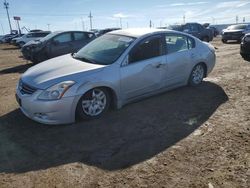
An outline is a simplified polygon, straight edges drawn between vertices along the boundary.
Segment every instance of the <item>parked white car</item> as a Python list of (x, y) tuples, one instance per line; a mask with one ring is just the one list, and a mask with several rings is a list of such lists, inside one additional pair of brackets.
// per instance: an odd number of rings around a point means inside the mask
[(23, 36), (17, 39), (16, 40), (16, 44), (20, 47), (21, 47), (28, 42), (34, 40), (38, 40), (43, 38), (52, 32), (48, 31), (41, 31), (39, 32), (31, 32), (27, 34), (23, 35)]
[(47, 124), (61, 124), (74, 122), (76, 115), (86, 119), (96, 118), (103, 114), (113, 104), (118, 108), (132, 101), (136, 100), (171, 89), (186, 85), (196, 86), (202, 83), (203, 78), (207, 76), (212, 70), (216, 60), (214, 47), (210, 44), (202, 41), (190, 35), (181, 32), (155, 29), (128, 29), (114, 31), (104, 35), (92, 41), (76, 53), (69, 54), (48, 60), (30, 68), (23, 74), (17, 86), (16, 93), (17, 100), (23, 113), (30, 118), (36, 121)]

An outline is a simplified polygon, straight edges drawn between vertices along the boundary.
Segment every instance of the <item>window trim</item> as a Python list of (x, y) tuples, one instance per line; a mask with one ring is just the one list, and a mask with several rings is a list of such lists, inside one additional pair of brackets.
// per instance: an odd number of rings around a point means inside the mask
[[(166, 39), (166, 37), (170, 35), (171, 36), (175, 35), (176, 36), (182, 36), (186, 37), (186, 41), (188, 46), (188, 49), (184, 51), (188, 51), (196, 47), (196, 44), (195, 39), (187, 35), (179, 33), (166, 33), (164, 37), (165, 45), (166, 56), (167, 55), (175, 53), (183, 52), (182, 51), (178, 51), (171, 53), (168, 52), (168, 47)], [(194, 46), (192, 47), (189, 46), (188, 40), (189, 38), (191, 42), (193, 41)]]
[[(156, 35), (145, 37), (147, 38), (144, 38), (137, 42), (138, 43), (134, 45), (130, 50), (127, 55), (128, 61), (128, 62), (125, 66), (136, 64), (141, 62), (144, 61), (159, 57), (164, 56), (162, 55), (166, 55), (166, 53), (165, 42), (163, 42), (164, 38), (164, 34), (154, 34)], [(148, 40), (154, 39), (155, 38), (159, 38), (162, 45), (161, 46), (161, 54), (158, 56), (147, 59), (142, 60), (138, 61), (137, 61), (130, 63), (130, 55), (137, 47), (143, 43)]]

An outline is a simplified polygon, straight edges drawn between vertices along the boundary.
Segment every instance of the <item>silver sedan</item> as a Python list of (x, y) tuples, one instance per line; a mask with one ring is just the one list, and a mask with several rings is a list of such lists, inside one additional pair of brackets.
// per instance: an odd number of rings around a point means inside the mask
[(73, 123), (77, 116), (86, 119), (97, 118), (107, 111), (112, 104), (119, 109), (125, 104), (138, 99), (146, 97), (178, 87), (186, 85), (196, 86), (200, 84), (204, 78), (211, 72), (215, 64), (215, 51), (212, 45), (201, 41), (193, 36), (179, 32), (169, 30), (149, 29), (125, 29), (111, 32), (98, 38), (91, 42), (76, 53), (65, 55), (45, 61), (27, 70), (21, 77), (16, 89), (16, 97), (22, 111), (28, 117), (36, 121), (47, 124), (60, 124)]

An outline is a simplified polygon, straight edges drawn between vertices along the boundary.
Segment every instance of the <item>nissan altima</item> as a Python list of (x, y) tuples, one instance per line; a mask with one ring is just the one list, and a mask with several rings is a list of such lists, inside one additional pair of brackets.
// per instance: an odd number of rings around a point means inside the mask
[(94, 40), (81, 49), (76, 53), (60, 56), (43, 62), (27, 70), (21, 77), (17, 85), (16, 92), (16, 98), (20, 106), (21, 111), (28, 117), (36, 121), (47, 124), (62, 124), (73, 123), (78, 116), (84, 119), (90, 119), (99, 117), (107, 111), (112, 104), (119, 109), (125, 104), (146, 97), (175, 88), (186, 85), (195, 86), (199, 85), (206, 76), (212, 71), (216, 60), (214, 47), (207, 43), (201, 41), (193, 36), (176, 31), (156, 29), (126, 29), (111, 32), (100, 37)]

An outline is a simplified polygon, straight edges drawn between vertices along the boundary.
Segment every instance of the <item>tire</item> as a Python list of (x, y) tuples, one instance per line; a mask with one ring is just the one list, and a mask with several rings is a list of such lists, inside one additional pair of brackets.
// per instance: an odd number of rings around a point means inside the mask
[(202, 64), (200, 63), (198, 64), (193, 68), (189, 78), (189, 82), (188, 82), (190, 86), (197, 86), (202, 83), (203, 79), (205, 76), (205, 66)]
[(76, 110), (77, 115), (82, 119), (95, 119), (100, 117), (101, 116), (109, 109), (111, 100), (109, 92), (104, 88), (95, 88), (90, 90), (83, 95), (78, 102)]
[(242, 54), (241, 53), (242, 58), (247, 61), (250, 61), (250, 55)]
[(209, 37), (206, 36), (202, 38), (202, 41), (209, 42)]
[(23, 48), (21, 47), (26, 43), (22, 42), (19, 42), (18, 44), (19, 48)]
[(222, 40), (223, 43), (227, 43), (227, 40), (223, 39)]

